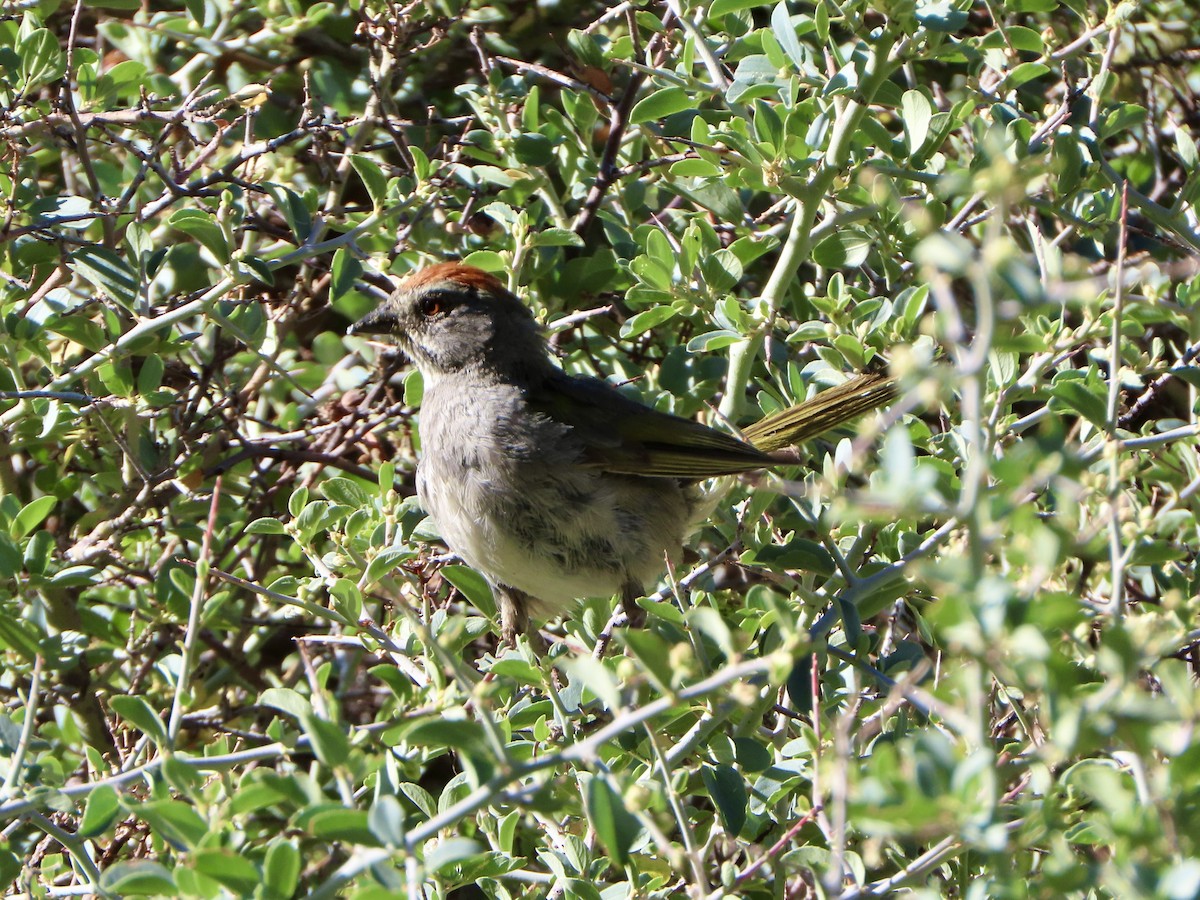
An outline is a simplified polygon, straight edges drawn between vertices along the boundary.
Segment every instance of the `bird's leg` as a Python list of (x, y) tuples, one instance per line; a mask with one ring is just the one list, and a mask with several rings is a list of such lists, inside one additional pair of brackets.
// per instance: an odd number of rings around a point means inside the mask
[(507, 585), (497, 584), (492, 592), (496, 598), (501, 619), (501, 631), (502, 643), (510, 647), (516, 647), (518, 638), (522, 633), (528, 638), (531, 648), (537, 656), (547, 653), (548, 647), (539, 630), (529, 618), (529, 612), (534, 603), (532, 598), (524, 592)]
[(529, 597), (524, 592), (506, 585), (496, 584), (493, 591), (500, 614), (502, 643), (515, 648), (518, 635), (529, 632)]
[(637, 604), (637, 600), (644, 595), (643, 585), (633, 581), (627, 581), (623, 587), (621, 601), (627, 620), (628, 627), (639, 628), (645, 624), (646, 616), (645, 610)]

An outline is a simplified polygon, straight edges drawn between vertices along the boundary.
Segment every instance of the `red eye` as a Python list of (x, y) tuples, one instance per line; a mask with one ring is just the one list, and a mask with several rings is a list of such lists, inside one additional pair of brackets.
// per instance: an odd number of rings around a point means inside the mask
[(419, 304), (421, 312), (425, 317), (430, 318), (439, 314), (444, 311), (446, 305), (443, 298), (438, 295), (432, 295), (421, 299)]

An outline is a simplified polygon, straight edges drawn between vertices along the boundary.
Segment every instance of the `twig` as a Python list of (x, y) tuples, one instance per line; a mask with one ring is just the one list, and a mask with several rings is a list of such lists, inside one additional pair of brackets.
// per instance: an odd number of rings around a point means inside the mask
[(1117, 424), (1118, 428), (1125, 429), (1132, 427), (1144, 413), (1146, 409), (1166, 387), (1170, 383), (1177, 377), (1176, 368), (1186, 367), (1200, 355), (1200, 343), (1193, 343), (1181, 354), (1176, 366), (1150, 383), (1138, 398), (1118, 420)]
[(0, 790), (0, 798), (8, 798), (13, 794), (24, 773), (25, 758), (33, 738), (38, 716), (38, 710), (41, 700), (41, 681), (44, 664), (43, 656), (39, 653), (34, 659), (20, 737), (8, 763), (8, 771)]
[(612, 100), (610, 96), (590, 85), (545, 66), (504, 56), (492, 55), (491, 59), (509, 66), (519, 71), (532, 73), (562, 87), (588, 93), (596, 99), (606, 104), (611, 104)]
[(1122, 549), (1122, 520), (1123, 494), (1120, 470), (1121, 458), (1118, 432), (1119, 418), (1121, 354), (1124, 305), (1124, 269), (1127, 245), (1128, 189), (1127, 182), (1121, 196), (1118, 244), (1113, 301), (1107, 408), (1109, 471), (1108, 495), (1109, 513), (1109, 546), (1111, 565), (1111, 602), (1114, 615), (1118, 618), (1123, 617), (1125, 611), (1124, 570), (1125, 555)]
[(184, 705), (190, 678), (193, 670), (200, 627), (200, 619), (207, 591), (207, 577), (211, 560), (213, 534), (215, 530), (221, 495), (222, 479), (217, 477), (210, 502), (210, 511), (203, 536), (199, 558), (196, 564), (196, 578), (190, 602), (188, 620), (184, 636), (180, 665), (167, 730), (168, 745), (173, 749), (182, 722)]
[(45, 390), (24, 390), (20, 391), (0, 391), (0, 400), (50, 399), (81, 406), (86, 406), (97, 402), (96, 398), (86, 394), (73, 392), (64, 392)]
[[(646, 78), (645, 73), (635, 70), (631, 75), (620, 101), (611, 110), (609, 131), (595, 180), (586, 198), (572, 230), (582, 238), (586, 235), (608, 189), (619, 176), (615, 163), (628, 123), (628, 119), (640, 89)], [(648, 56), (654, 54), (665, 41), (664, 34), (673, 14), (669, 12), (663, 18), (664, 31), (651, 39), (646, 51)]]
[[(787, 831), (784, 835), (763, 854), (756, 859), (744, 870), (735, 877), (735, 884), (742, 884), (769, 861), (779, 855), (788, 845), (791, 840), (822, 811), (822, 805), (816, 804), (792, 826)], [(715, 900), (719, 897), (725, 896), (723, 892), (719, 892), (710, 895), (709, 900)]]

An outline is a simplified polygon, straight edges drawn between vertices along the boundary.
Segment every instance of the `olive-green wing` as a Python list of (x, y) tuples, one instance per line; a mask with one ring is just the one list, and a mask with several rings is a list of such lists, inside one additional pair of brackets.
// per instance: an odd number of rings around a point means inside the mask
[(585, 460), (608, 471), (635, 475), (700, 479), (763, 468), (774, 463), (771, 457), (737, 438), (699, 423), (655, 410), (627, 397), (606, 383), (594, 379), (574, 378), (564, 374), (550, 379), (528, 396), (532, 409), (570, 427), (574, 436), (585, 446)]

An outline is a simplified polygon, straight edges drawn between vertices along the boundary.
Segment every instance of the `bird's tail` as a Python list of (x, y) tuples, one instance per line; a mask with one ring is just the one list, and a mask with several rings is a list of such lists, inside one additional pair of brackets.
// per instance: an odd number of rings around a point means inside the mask
[(886, 375), (867, 373), (852, 378), (843, 384), (821, 392), (811, 399), (770, 415), (742, 430), (742, 437), (759, 450), (769, 453), (798, 445), (830, 429), (890, 402), (898, 396), (897, 380)]

